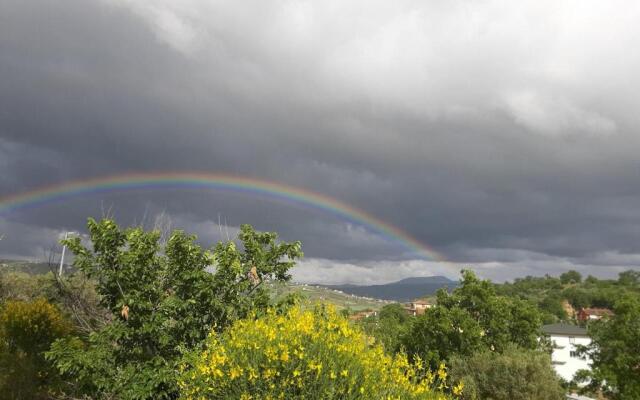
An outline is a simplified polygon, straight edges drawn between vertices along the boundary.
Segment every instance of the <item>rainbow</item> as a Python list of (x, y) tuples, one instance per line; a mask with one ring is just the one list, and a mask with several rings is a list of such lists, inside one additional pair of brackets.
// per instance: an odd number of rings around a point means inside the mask
[(0, 198), (0, 216), (25, 208), (35, 207), (45, 204), (83, 195), (126, 190), (173, 188), (210, 189), (236, 192), (259, 196), (313, 208), (335, 215), (342, 219), (365, 227), (393, 242), (398, 243), (425, 259), (440, 262), (446, 262), (445, 258), (435, 250), (398, 228), (366, 212), (331, 197), (304, 189), (276, 182), (233, 175), (193, 172), (157, 172), (153, 173), (131, 173), (73, 181), (43, 187), (23, 193)]

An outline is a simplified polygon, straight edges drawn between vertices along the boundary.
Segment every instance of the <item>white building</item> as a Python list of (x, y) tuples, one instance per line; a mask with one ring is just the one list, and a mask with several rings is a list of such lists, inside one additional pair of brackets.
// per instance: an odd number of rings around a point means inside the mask
[(552, 363), (558, 375), (567, 381), (571, 381), (577, 371), (583, 369), (590, 369), (590, 358), (578, 355), (576, 346), (581, 345), (585, 346), (591, 344), (591, 339), (587, 334), (586, 329), (578, 326), (562, 323), (543, 326), (542, 330), (550, 339), (553, 346), (552, 359)]
[(569, 400), (596, 400), (594, 399), (589, 397), (576, 394), (567, 394), (566, 399)]

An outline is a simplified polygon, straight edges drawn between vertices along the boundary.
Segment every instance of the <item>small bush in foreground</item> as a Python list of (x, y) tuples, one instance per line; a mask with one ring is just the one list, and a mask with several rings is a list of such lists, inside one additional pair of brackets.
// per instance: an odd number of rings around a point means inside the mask
[(61, 382), (56, 370), (44, 359), (44, 352), (48, 350), (53, 341), (67, 335), (71, 332), (71, 325), (62, 315), (57, 308), (44, 299), (39, 299), (30, 302), (20, 301), (9, 301), (4, 304), (0, 313), (0, 398), (17, 399), (30, 399), (45, 398), (50, 390), (54, 390)]
[[(371, 344), (371, 339), (352, 327), (331, 308), (322, 307), (312, 311), (303, 311), (294, 307), (284, 314), (271, 313), (259, 319), (245, 319), (237, 322), (228, 330), (219, 335), (211, 334), (202, 353), (194, 355), (180, 378), (181, 395), (183, 399), (289, 399), (294, 398), (317, 399), (444, 399), (451, 398), (443, 393), (447, 374), (443, 366), (435, 373), (426, 370), (418, 359), (416, 366), (409, 364), (404, 354), (399, 354), (394, 357), (386, 356), (381, 346)], [(452, 389), (457, 393), (461, 392), (461, 385)]]

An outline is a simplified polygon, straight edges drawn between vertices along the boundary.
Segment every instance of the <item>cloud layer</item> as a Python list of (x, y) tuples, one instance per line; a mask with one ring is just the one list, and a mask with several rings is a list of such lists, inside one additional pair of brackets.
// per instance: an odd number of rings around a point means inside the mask
[[(505, 278), (575, 265), (596, 275), (611, 276), (612, 266), (640, 266), (639, 114), (640, 55), (633, 51), (640, 41), (640, 5), (630, 1), (528, 1), (509, 3), (494, 1), (353, 1), (181, 1), (99, 0), (66, 2), (1, 0), (0, 7), (0, 197), (52, 183), (130, 171), (189, 170), (232, 173), (281, 182), (319, 192), (362, 209), (430, 244), (455, 264), (502, 265)], [(145, 213), (168, 212), (187, 229), (202, 230), (207, 240), (216, 238), (204, 228), (220, 214), (234, 227), (247, 221), (261, 229), (278, 230), (286, 240), (301, 239), (311, 262), (304, 267), (321, 275), (329, 259), (346, 272), (350, 265), (420, 265), (402, 271), (417, 273), (433, 270), (404, 249), (373, 232), (329, 215), (239, 195), (175, 190), (95, 195), (2, 216), (6, 239), (0, 242), (0, 254), (34, 256), (54, 231), (81, 228), (86, 215), (99, 215), (106, 204), (125, 225), (140, 220)], [(346, 282), (361, 274), (355, 270), (349, 276), (336, 272)], [(395, 272), (375, 272), (391, 280)], [(397, 271), (403, 268), (375, 268), (369, 270)]]

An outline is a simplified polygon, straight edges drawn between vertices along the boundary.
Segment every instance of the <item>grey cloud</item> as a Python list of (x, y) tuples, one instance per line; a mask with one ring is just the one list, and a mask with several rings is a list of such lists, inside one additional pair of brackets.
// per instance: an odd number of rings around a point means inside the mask
[(43, 261), (48, 261), (51, 255), (54, 258), (58, 257), (61, 248), (58, 242), (63, 237), (64, 229), (53, 229), (41, 226), (28, 225), (9, 221), (5, 219), (0, 218), (0, 252), (1, 258), (10, 259), (23, 259)]
[[(534, 272), (546, 258), (608, 269), (612, 254), (640, 254), (639, 168), (638, 96), (640, 56), (631, 51), (640, 38), (637, 23), (640, 7), (633, 3), (527, 1), (506, 5), (502, 2), (281, 2), (214, 2), (199, 0), (151, 3), (137, 0), (42, 2), (3, 0), (0, 9), (0, 197), (67, 180), (134, 171), (191, 170), (225, 172), (282, 182), (333, 196), (399, 227), (456, 261), (475, 263), (528, 263), (513, 270)], [(201, 191), (168, 190), (97, 194), (15, 213), (5, 218), (25, 226), (81, 229), (87, 215), (99, 215), (105, 203), (125, 225), (139, 220), (147, 210), (168, 212), (184, 226), (216, 240), (209, 228), (220, 212), (234, 227), (247, 221), (263, 229), (278, 230), (286, 240), (302, 239), (309, 258), (368, 262), (409, 260), (415, 256), (369, 229), (353, 225), (330, 214), (240, 195)]]
[(583, 264), (569, 261), (563, 258), (555, 258), (544, 260), (523, 259), (511, 262), (477, 262), (472, 264), (454, 263), (441, 263), (419, 260), (360, 262), (342, 262), (334, 260), (320, 259), (308, 259), (301, 262), (292, 270), (293, 280), (303, 283), (332, 284), (348, 283), (366, 285), (384, 284), (408, 277), (441, 275), (453, 280), (458, 280), (463, 269), (473, 270), (481, 279), (490, 279), (495, 282), (503, 282), (517, 277), (550, 275), (557, 276), (564, 272), (571, 270), (576, 270), (584, 276), (592, 275), (602, 279), (616, 279), (619, 273), (631, 268), (626, 264), (612, 264), (603, 269), (603, 265)]

